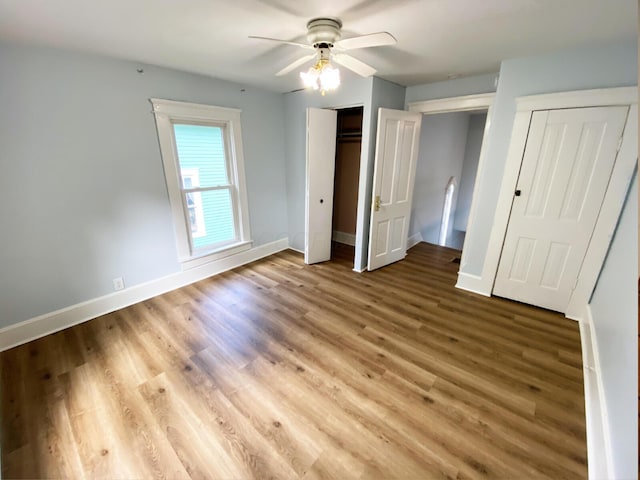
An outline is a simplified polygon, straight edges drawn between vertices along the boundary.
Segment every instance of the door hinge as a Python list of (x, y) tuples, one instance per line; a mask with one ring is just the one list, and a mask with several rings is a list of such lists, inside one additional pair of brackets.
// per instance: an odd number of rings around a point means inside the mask
[(374, 205), (374, 211), (376, 211), (376, 212), (380, 210), (381, 201), (379, 195), (377, 195), (375, 196)]
[(623, 141), (623, 137), (622, 135), (619, 139), (616, 150), (616, 152), (619, 152), (621, 148)]

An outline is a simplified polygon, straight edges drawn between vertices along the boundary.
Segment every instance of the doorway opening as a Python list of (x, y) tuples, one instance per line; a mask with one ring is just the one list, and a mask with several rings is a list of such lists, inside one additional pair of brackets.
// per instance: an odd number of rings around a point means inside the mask
[[(346, 251), (353, 251), (352, 258), (355, 254), (356, 224), (362, 140), (363, 106), (339, 109), (337, 111), (336, 149), (332, 225), (332, 238), (333, 244), (340, 252), (340, 257), (344, 257)], [(332, 259), (336, 249), (332, 248)]]
[(455, 249), (462, 250), (469, 220), (480, 155), (487, 118), (487, 110), (475, 111), (450, 112), (427, 115), (423, 118), (411, 217), (410, 238)]

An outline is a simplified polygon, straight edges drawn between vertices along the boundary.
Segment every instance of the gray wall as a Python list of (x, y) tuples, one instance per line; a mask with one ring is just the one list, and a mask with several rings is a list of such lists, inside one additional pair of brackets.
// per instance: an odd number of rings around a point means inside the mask
[(467, 134), (462, 172), (459, 187), (454, 223), (454, 229), (460, 231), (466, 232), (476, 176), (482, 142), (486, 121), (487, 113), (470, 114)]
[(437, 245), (440, 228), (445, 190), (451, 176), (455, 177), (459, 185), (454, 194), (453, 210), (455, 213), (465, 154), (465, 144), (467, 137), (470, 114), (464, 112), (457, 112), (423, 116), (412, 208), (409, 235), (413, 235), (420, 232), (424, 241)]
[(487, 141), (487, 155), (484, 170), (481, 174), (476, 192), (478, 219), (467, 233), (465, 244), (466, 265), (460, 270), (468, 274), (481, 276), (502, 179), (515, 113), (515, 99), (520, 96), (571, 90), (635, 85), (637, 81), (637, 45), (635, 40), (624, 44), (564, 51), (542, 56), (502, 61), (498, 86), (490, 120), (491, 125)]
[[(284, 112), (282, 95), (222, 81), (162, 68), (67, 51), (1, 43), (0, 48), (0, 144), (3, 150), (0, 159), (0, 327), (110, 293), (114, 277), (123, 276), (128, 287), (179, 271), (171, 215), (153, 116), (148, 98), (154, 97), (242, 108), (242, 123), (251, 228), (255, 246), (288, 236), (284, 151)], [(136, 73), (138, 67), (144, 68), (144, 74)]]
[(615, 478), (636, 478), (637, 474), (638, 431), (637, 420), (637, 363), (638, 359), (637, 326), (638, 313), (636, 300), (638, 253), (638, 188), (636, 175), (632, 182), (629, 194), (590, 304), (593, 319), (592, 336), (596, 339), (599, 353), (605, 401), (609, 416), (610, 438), (612, 447)]

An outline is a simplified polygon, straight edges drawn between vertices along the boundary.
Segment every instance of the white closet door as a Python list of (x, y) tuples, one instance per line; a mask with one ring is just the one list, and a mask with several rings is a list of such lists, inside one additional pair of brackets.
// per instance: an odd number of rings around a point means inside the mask
[(337, 111), (333, 110), (314, 108), (307, 108), (307, 148), (306, 193), (305, 238), (305, 263), (312, 264), (330, 260), (331, 252), (333, 200), (337, 120)]
[(600, 210), (615, 161), (627, 114), (628, 107), (597, 107), (533, 112), (529, 132), (493, 292), (494, 294), (557, 311), (564, 312), (576, 283)]

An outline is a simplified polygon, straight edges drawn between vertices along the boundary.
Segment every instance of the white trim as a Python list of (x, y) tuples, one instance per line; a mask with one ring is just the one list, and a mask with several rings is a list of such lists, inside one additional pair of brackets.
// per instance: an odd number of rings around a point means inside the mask
[(493, 103), (495, 96), (495, 92), (463, 96), (430, 100), (407, 103), (409, 111), (427, 114), (434, 114), (457, 111), (474, 111), (487, 110)]
[(223, 272), (257, 260), (289, 248), (288, 239), (284, 238), (259, 246), (247, 251), (185, 271), (176, 273), (100, 297), (96, 298), (49, 313), (0, 329), (0, 352), (5, 350), (111, 312)]
[(515, 116), (509, 148), (489, 242), (486, 253), (481, 278), (481, 292), (492, 292), (508, 222), (515, 189), (523, 155), (532, 114), (536, 110), (604, 106), (613, 105), (630, 105), (622, 146), (615, 163), (611, 179), (604, 198), (602, 210), (597, 222), (592, 239), (587, 250), (584, 263), (585, 271), (580, 272), (579, 280), (570, 300), (566, 313), (570, 318), (579, 319), (583, 308), (588, 303), (617, 222), (637, 158), (637, 87), (624, 87), (620, 88), (564, 92), (526, 97), (520, 97), (516, 99), (518, 110)]
[[(486, 168), (487, 148), (489, 135), (491, 130), (492, 106), (487, 109), (485, 125), (474, 184), (469, 215), (467, 222), (466, 232), (472, 231), (477, 220), (478, 214), (478, 193), (481, 189), (481, 179)], [(465, 235), (462, 250), (459, 277), (467, 264), (467, 253), (468, 249), (464, 249), (470, 235)], [(470, 290), (485, 296), (490, 296), (491, 288), (487, 289), (485, 285), (479, 285), (474, 281), (474, 289)], [(467, 280), (459, 280), (456, 285), (467, 285)], [(460, 286), (461, 289), (469, 290), (470, 289)], [(465, 274), (469, 276), (477, 277), (478, 276)]]
[(209, 120), (213, 117), (240, 116), (241, 109), (223, 107), (201, 104), (162, 99), (154, 98), (149, 99), (153, 105), (153, 109), (156, 114), (160, 113), (165, 115), (204, 120)]
[(181, 263), (182, 270), (184, 271), (216, 261), (229, 256), (235, 255), (242, 252), (250, 250), (252, 248), (252, 244), (251, 240), (246, 242), (238, 242), (230, 246), (226, 245), (217, 250), (207, 252), (200, 254), (195, 254), (188, 260), (186, 260)]
[(590, 306), (585, 307), (585, 319), (579, 322), (583, 357), (586, 427), (588, 468), (588, 476), (590, 480), (613, 478), (612, 449), (606, 402), (602, 380), (602, 374), (597, 343), (596, 332), (592, 318)]
[(332, 233), (332, 241), (352, 246), (355, 246), (356, 235), (334, 230)]
[(516, 98), (517, 111), (549, 110), (563, 108), (578, 108), (587, 106), (591, 107), (602, 106), (629, 105), (633, 103), (637, 103), (637, 86), (625, 87), (572, 91), (526, 96)]
[(407, 244), (407, 250), (420, 243), (424, 241), (420, 231), (408, 237)]
[(622, 138), (622, 142), (614, 168), (594, 231), (580, 271), (578, 281), (569, 302), (565, 315), (570, 318), (577, 319), (584, 307), (589, 300), (594, 289), (625, 201), (637, 159), (638, 107), (635, 103), (630, 108)]
[(482, 278), (478, 276), (458, 271), (458, 275), (457, 282), (455, 286), (457, 288), (484, 296), (489, 297), (490, 295), (483, 290), (483, 285)]
[(304, 251), (293, 247), (290, 245), (289, 244), (288, 249), (300, 254), (304, 255)]

